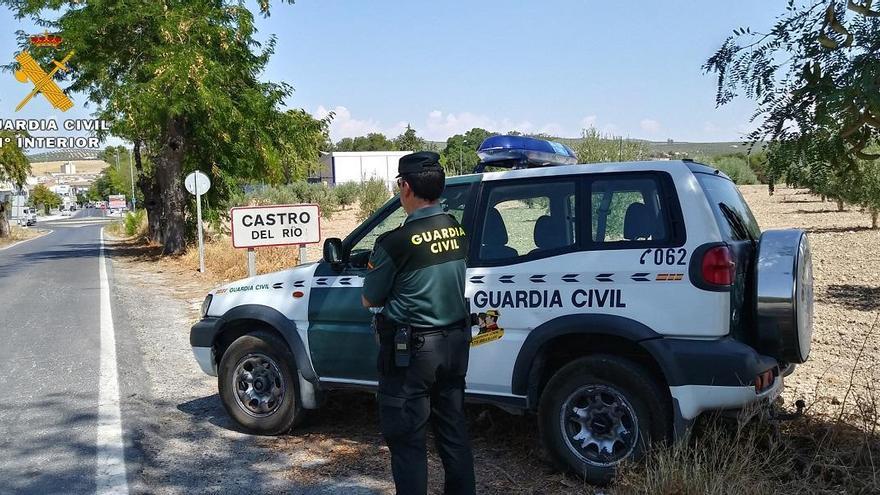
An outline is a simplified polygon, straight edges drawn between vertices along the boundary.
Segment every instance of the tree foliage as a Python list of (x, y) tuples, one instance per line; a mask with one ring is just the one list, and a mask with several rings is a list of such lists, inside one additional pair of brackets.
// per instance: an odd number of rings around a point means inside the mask
[(748, 159), (744, 154), (726, 154), (713, 157), (708, 160), (708, 164), (720, 170), (730, 177), (736, 184), (754, 184), (758, 183), (758, 179), (755, 173), (750, 166)]
[(395, 151), (398, 147), (382, 133), (370, 133), (365, 136), (359, 136), (352, 138), (344, 138), (337, 142), (333, 151), (349, 152), (356, 151)]
[(29, 199), (29, 203), (33, 206), (41, 206), (47, 214), (50, 210), (61, 206), (62, 200), (60, 196), (50, 190), (44, 184), (38, 184), (31, 192)]
[(21, 187), (24, 183), (31, 170), (30, 164), (23, 152), (18, 146), (17, 141), (18, 134), (12, 131), (0, 131), (0, 182), (10, 181), (17, 187)]
[[(263, 82), (259, 78), (275, 48), (274, 36), (263, 46), (255, 40), (254, 16), (243, 3), (235, 0), (199, 0), (188, 2), (159, 2), (151, 0), (0, 0), (20, 18), (29, 17), (45, 28), (63, 33), (65, 50), (76, 50), (67, 76), (74, 82), (69, 88), (97, 105), (95, 115), (111, 123), (111, 133), (135, 143), (135, 161), (142, 178), (138, 184), (145, 197), (151, 237), (164, 244), (166, 253), (178, 253), (185, 249), (185, 232), (188, 198), (183, 189), (183, 175), (199, 168), (216, 179), (209, 195), (215, 199), (229, 194), (240, 179), (266, 177), (280, 181), (292, 129), (282, 133), (280, 126), (267, 124), (286, 119), (279, 108), (292, 89), (284, 83)], [(35, 50), (31, 52), (46, 65), (54, 53)], [(269, 0), (258, 1), (260, 11), (268, 16)], [(18, 33), (22, 49), (27, 45), (27, 33)]]
[(602, 134), (595, 127), (582, 130), (581, 139), (572, 146), (580, 163), (593, 163), (619, 161), (631, 161), (644, 160), (650, 158), (650, 151), (646, 143), (639, 140), (627, 139), (609, 134)]
[(804, 4), (789, 0), (785, 11), (768, 32), (753, 31), (750, 27), (735, 29), (718, 50), (704, 65), (704, 70), (717, 75), (716, 103), (723, 106), (741, 94), (758, 102), (753, 118), (759, 125), (748, 137), (754, 142), (765, 140), (772, 142), (768, 152), (768, 170), (771, 177), (783, 177), (791, 183), (807, 187), (842, 201), (866, 196), (861, 190), (873, 179), (867, 176), (873, 169), (861, 163), (880, 159), (880, 154), (870, 148), (880, 137), (880, 10), (872, 6), (872, 0), (813, 0)]
[(396, 149), (402, 151), (410, 151), (415, 152), (427, 150), (427, 144), (425, 140), (417, 136), (416, 131), (408, 123), (406, 129), (406, 130), (394, 139), (393, 143)]
[(498, 134), (481, 128), (473, 128), (463, 134), (457, 134), (452, 136), (447, 139), (445, 148), (441, 152), (441, 161), (448, 175), (456, 175), (472, 173), (479, 160), (476, 151), (485, 139)]
[[(0, 182), (11, 182), (15, 188), (20, 188), (24, 185), (26, 178), (29, 174), (31, 169), (30, 164), (26, 157), (18, 146), (16, 139), (18, 135), (10, 131), (0, 131)], [(0, 200), (0, 237), (8, 237), (11, 232), (7, 218), (7, 213), (9, 206), (9, 202), (5, 200)]]

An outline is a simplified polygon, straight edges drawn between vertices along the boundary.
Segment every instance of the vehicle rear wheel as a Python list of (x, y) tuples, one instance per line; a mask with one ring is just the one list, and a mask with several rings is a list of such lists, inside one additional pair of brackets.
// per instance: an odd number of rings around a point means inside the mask
[(223, 354), (218, 371), (218, 384), (221, 400), (229, 415), (239, 424), (252, 433), (266, 435), (282, 434), (290, 430), (304, 415), (298, 392), (297, 370), (295, 360), (286, 343), (272, 333), (265, 331), (257, 331), (241, 337), (234, 341)]
[(662, 441), (669, 437), (671, 430), (669, 400), (661, 388), (642, 367), (626, 359), (608, 355), (595, 355), (575, 360), (562, 368), (551, 378), (542, 394), (539, 407), (539, 425), (542, 439), (552, 458), (561, 469), (581, 475), (590, 483), (603, 484), (610, 482), (618, 465), (625, 460), (639, 459), (653, 441)]

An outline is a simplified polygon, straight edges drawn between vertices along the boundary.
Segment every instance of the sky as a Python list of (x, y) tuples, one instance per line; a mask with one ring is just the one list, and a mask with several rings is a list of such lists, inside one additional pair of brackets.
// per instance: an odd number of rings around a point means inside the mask
[[(476, 126), (495, 131), (540, 132), (572, 138), (591, 125), (606, 133), (639, 139), (707, 142), (740, 140), (753, 126), (750, 122), (755, 103), (744, 98), (716, 109), (714, 75), (704, 74), (701, 67), (736, 26), (764, 30), (784, 8), (785, 0), (693, 1), (611, 1), (581, 0), (506, 1), (425, 1), (297, 0), (294, 5), (273, 3), (271, 17), (258, 19), (259, 39), (277, 36), (277, 49), (262, 78), (289, 83), (296, 90), (286, 104), (322, 117), (333, 111), (332, 140), (380, 131), (393, 138), (409, 124), (424, 138), (440, 141)], [(76, 106), (62, 115), (40, 97), (16, 113), (15, 106), (31, 89), (6, 72), (0, 74), (0, 119), (88, 118), (94, 108), (84, 108), (82, 95), (73, 95)], [(16, 21), (10, 12), (0, 6), (0, 59), (11, 61), (17, 51), (14, 31), (42, 32), (27, 21)]]

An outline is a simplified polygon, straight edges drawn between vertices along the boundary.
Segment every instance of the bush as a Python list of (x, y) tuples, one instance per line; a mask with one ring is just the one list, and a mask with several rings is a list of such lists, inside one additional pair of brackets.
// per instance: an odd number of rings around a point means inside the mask
[(317, 204), (320, 209), (322, 218), (330, 218), (336, 212), (338, 205), (338, 199), (334, 189), (322, 183), (307, 184), (303, 196), (303, 202)]
[(383, 205), (389, 198), (390, 194), (384, 182), (376, 179), (371, 179), (361, 184), (360, 199), (360, 211), (357, 218), (362, 221), (369, 217)]
[(295, 182), (287, 185), (269, 186), (261, 187), (242, 195), (237, 195), (231, 198), (230, 206), (265, 205), (312, 203), (317, 204), (320, 208), (322, 217), (329, 218), (337, 210), (338, 202), (335, 190), (322, 183), (312, 184), (304, 182)]
[(755, 173), (749, 165), (747, 161), (739, 157), (733, 156), (716, 156), (709, 160), (709, 163), (726, 174), (738, 185), (749, 184), (755, 184), (759, 182)]
[(348, 182), (339, 185), (334, 188), (339, 204), (344, 208), (352, 204), (357, 200), (360, 192), (361, 186), (354, 182)]
[(138, 235), (138, 236), (146, 232), (146, 210), (142, 209), (131, 212), (126, 213), (123, 221), (124, 231), (127, 236), (132, 237)]

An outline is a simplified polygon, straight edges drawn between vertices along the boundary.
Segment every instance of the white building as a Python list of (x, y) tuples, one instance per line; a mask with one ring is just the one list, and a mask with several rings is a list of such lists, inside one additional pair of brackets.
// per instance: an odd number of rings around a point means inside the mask
[(61, 196), (67, 196), (71, 194), (71, 189), (70, 185), (66, 184), (58, 184), (48, 187), (52, 192)]
[(322, 169), (319, 177), (311, 178), (325, 181), (331, 184), (339, 184), (349, 182), (356, 182), (360, 183), (372, 179), (379, 179), (386, 183), (389, 190), (393, 189), (397, 172), (399, 159), (412, 151), (373, 151), (371, 152), (332, 152), (321, 157)]
[(61, 174), (68, 175), (72, 175), (76, 174), (76, 167), (74, 163), (69, 161), (61, 165)]

